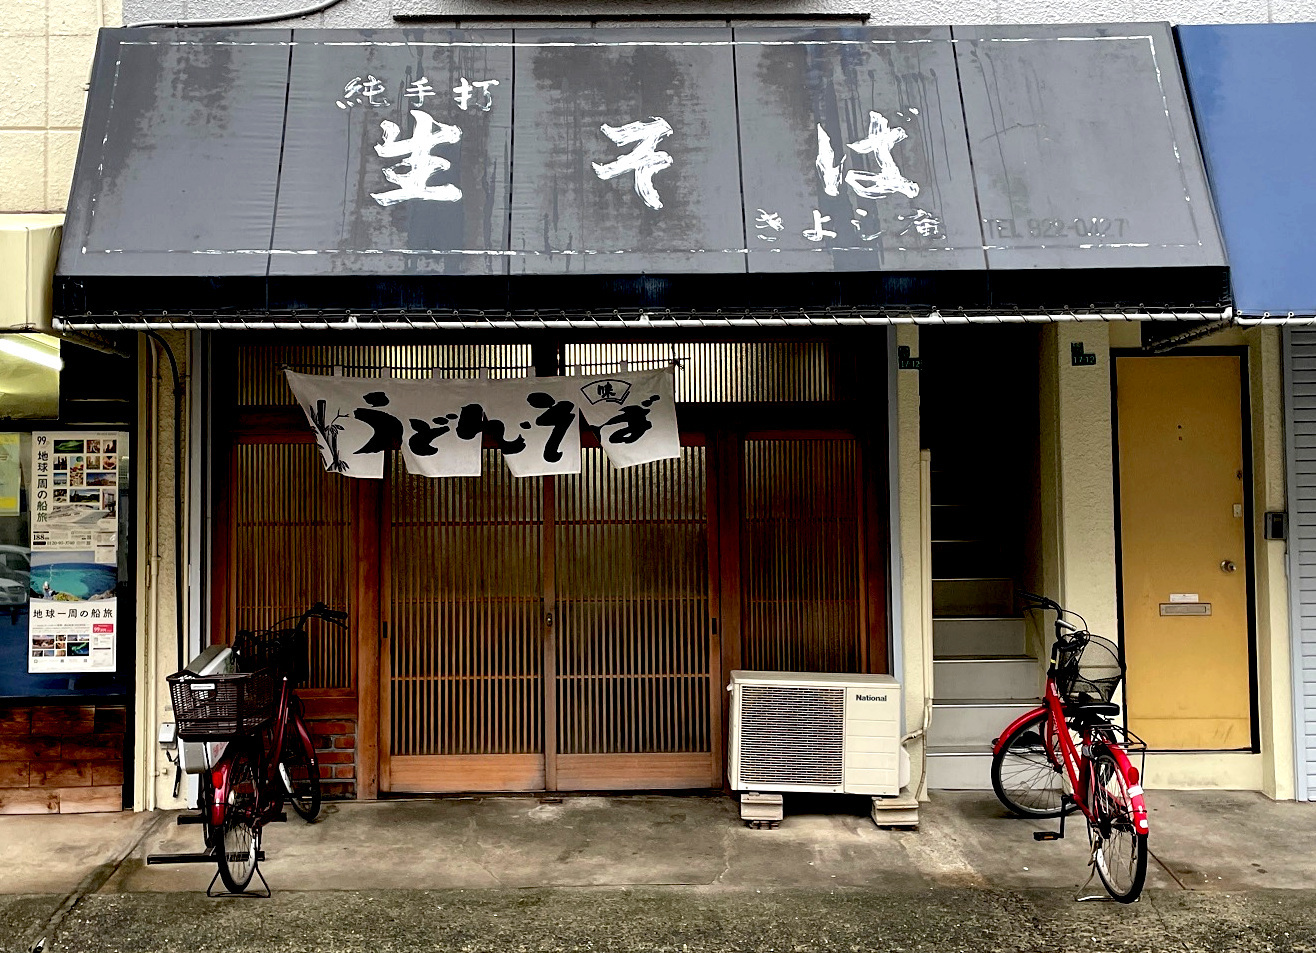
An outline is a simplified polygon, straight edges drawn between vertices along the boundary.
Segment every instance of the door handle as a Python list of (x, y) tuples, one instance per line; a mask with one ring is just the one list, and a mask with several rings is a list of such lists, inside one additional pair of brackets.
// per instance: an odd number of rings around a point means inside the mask
[(1235, 572), (1237, 568), (1235, 563), (1232, 561), (1227, 559), (1220, 562), (1220, 568), (1222, 572), (1229, 573)]

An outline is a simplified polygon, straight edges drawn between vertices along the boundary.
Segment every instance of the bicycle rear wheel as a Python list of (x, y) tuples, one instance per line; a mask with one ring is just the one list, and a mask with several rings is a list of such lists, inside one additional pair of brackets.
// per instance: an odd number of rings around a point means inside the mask
[(257, 761), (250, 745), (242, 745), (234, 754), (229, 776), (229, 789), (224, 814), (224, 821), (218, 832), (217, 854), (219, 874), (227, 890), (238, 894), (245, 890), (256, 870), (259, 847), (259, 836), (257, 824)]
[(1145, 882), (1148, 852), (1147, 835), (1137, 830), (1127, 778), (1109, 749), (1101, 748), (1094, 753), (1091, 766), (1093, 790), (1093, 816), (1089, 823), (1089, 833), (1095, 846), (1094, 858), (1098, 875), (1109, 894), (1120, 903), (1131, 903), (1138, 898)]
[(318, 815), (321, 805), (321, 783), (318, 765), (312, 751), (308, 750), (294, 722), (290, 722), (285, 730), (280, 761), (282, 777), (289, 801), (298, 815), (308, 822), (313, 821)]
[(1047, 712), (1043, 711), (1017, 727), (1004, 741), (999, 751), (994, 755), (991, 767), (991, 779), (994, 792), (1003, 805), (1016, 816), (1034, 818), (1053, 818), (1072, 811), (1078, 806), (1072, 801), (1066, 804), (1064, 800), (1064, 778), (1058, 741), (1050, 725)]

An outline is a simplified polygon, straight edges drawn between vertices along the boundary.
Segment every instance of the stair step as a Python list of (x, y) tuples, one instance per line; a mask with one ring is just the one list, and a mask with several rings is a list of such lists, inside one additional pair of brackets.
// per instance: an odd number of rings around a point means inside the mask
[(934, 746), (980, 747), (991, 744), (1009, 724), (1017, 718), (1040, 705), (1040, 700), (960, 699), (937, 699), (934, 703), (928, 743)]
[(934, 657), (977, 654), (984, 655), (1026, 655), (1026, 627), (1024, 618), (1014, 617), (964, 617), (934, 619), (933, 625)]
[(927, 751), (927, 785), (928, 789), (951, 790), (991, 790), (990, 773), (992, 756), (990, 747), (951, 746), (930, 746)]
[(931, 527), (934, 540), (950, 538), (961, 538), (984, 539), (1001, 537), (1003, 526), (1001, 517), (992, 508), (961, 503), (940, 503), (934, 500), (931, 507)]
[(1014, 588), (1012, 579), (1002, 577), (984, 578), (934, 578), (932, 582), (933, 590), (933, 615), (938, 617), (997, 616), (1008, 616), (1014, 614)]
[(1028, 656), (1001, 656), (995, 657), (954, 656), (934, 659), (934, 698), (982, 698), (1025, 701), (1038, 698), (1042, 685), (1043, 674), (1039, 661)]
[(931, 542), (931, 563), (934, 575), (941, 577), (995, 577), (1008, 574), (1014, 570), (1016, 560), (1013, 554), (1008, 552), (1000, 540), (971, 538), (947, 539), (934, 538)]

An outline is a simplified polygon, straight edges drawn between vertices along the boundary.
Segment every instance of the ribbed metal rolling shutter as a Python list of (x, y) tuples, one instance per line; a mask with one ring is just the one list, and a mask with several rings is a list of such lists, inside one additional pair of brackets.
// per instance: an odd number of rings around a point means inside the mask
[(1316, 329), (1285, 329), (1286, 438), (1289, 527), (1289, 573), (1291, 600), (1292, 665), (1295, 712), (1295, 741), (1297, 798), (1316, 801)]

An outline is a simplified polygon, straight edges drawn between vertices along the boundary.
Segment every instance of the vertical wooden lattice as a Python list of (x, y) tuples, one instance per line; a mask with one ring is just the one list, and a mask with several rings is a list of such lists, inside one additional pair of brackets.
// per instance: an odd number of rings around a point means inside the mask
[[(236, 630), (266, 628), (320, 600), (337, 609), (350, 610), (354, 592), (350, 516), (350, 482), (335, 474), (326, 473), (314, 443), (246, 444), (234, 447), (237, 480), (231, 490), (233, 514), (232, 584)], [(313, 621), (309, 624), (309, 688), (352, 688), (356, 664), (352, 634), (341, 628)]]
[(525, 376), (531, 363), (530, 346), (513, 344), (381, 345), (340, 344), (336, 345), (247, 345), (236, 348), (234, 356), (237, 380), (236, 403), (246, 406), (294, 406), (295, 402), (283, 372), (284, 365), (302, 373), (327, 374), (336, 366), (347, 376), (381, 377), (385, 368), (397, 379), (473, 378), (485, 368), (494, 379)]
[(763, 439), (745, 441), (742, 487), (742, 622), (744, 667), (751, 670), (850, 672), (861, 671), (863, 623), (859, 463), (856, 442), (846, 439), (792, 440)]
[(681, 363), (677, 373), (675, 398), (678, 403), (719, 402), (749, 403), (791, 401), (823, 401), (836, 399), (838, 390), (830, 347), (824, 342), (801, 341), (765, 342), (605, 343), (567, 343), (562, 351), (565, 373), (595, 374), (617, 368), (625, 360), (635, 370), (652, 369), (678, 358)]
[(434, 479), (407, 474), (399, 454), (394, 456), (392, 475), (390, 634), (391, 648), (391, 752), (395, 755), (466, 755), (535, 753), (542, 750), (542, 480), (512, 478), (496, 451), (485, 451), (482, 477)]
[(614, 469), (599, 449), (585, 449), (582, 474), (558, 478), (555, 489), (555, 551), (558, 618), (556, 636), (558, 752), (565, 754), (704, 752), (710, 750), (709, 675), (710, 631), (705, 448), (685, 447), (680, 458), (623, 470)]

